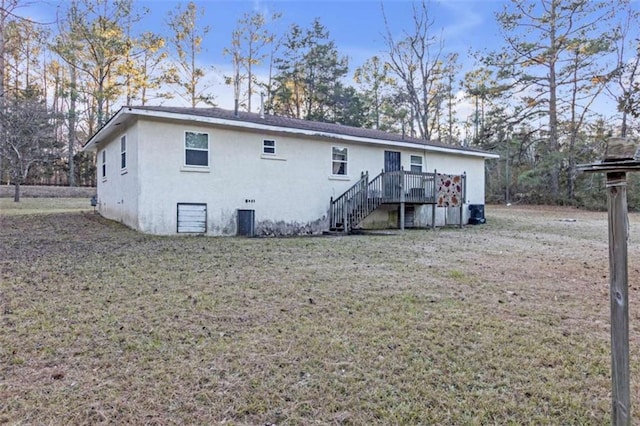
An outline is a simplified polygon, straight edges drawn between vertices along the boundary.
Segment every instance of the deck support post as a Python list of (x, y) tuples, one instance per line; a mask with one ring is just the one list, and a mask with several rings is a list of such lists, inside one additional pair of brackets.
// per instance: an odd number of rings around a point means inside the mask
[(405, 174), (403, 169), (401, 169), (400, 174), (399, 191), (400, 189), (400, 229), (404, 231), (405, 227), (405, 193), (404, 186)]
[(628, 232), (627, 189), (626, 172), (611, 172), (606, 174), (606, 184), (608, 196), (609, 248), (610, 278), (611, 340), (612, 408), (612, 424), (616, 426), (630, 425), (630, 391), (628, 301), (628, 282), (627, 247)]
[(461, 201), (459, 213), (460, 215), (460, 220), (459, 227), (463, 229), (464, 219), (463, 221), (464, 212), (464, 208), (466, 201), (466, 170), (462, 175), (461, 180), (462, 178), (462, 188), (461, 186), (462, 192)]
[(433, 198), (434, 196), (432, 207), (432, 223), (431, 225), (432, 229), (435, 229), (436, 219), (436, 208), (438, 195), (437, 192), (437, 169), (434, 169), (433, 190)]
[(335, 223), (334, 220), (334, 200), (332, 196), (330, 199), (329, 218), (329, 228), (330, 230), (337, 225)]

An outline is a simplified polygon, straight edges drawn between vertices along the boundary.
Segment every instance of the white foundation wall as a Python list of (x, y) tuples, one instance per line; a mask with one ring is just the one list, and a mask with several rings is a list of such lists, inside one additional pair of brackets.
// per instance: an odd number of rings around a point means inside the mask
[[(97, 208), (100, 214), (106, 218), (120, 222), (134, 229), (138, 229), (138, 199), (139, 195), (137, 127), (133, 126), (125, 127), (113, 138), (98, 146), (96, 159), (97, 175), (97, 186), (98, 204)], [(121, 169), (121, 146), (120, 142), (122, 136), (126, 136), (126, 167)], [(102, 177), (102, 151), (106, 151), (106, 176)]]
[[(399, 209), (399, 204), (389, 204), (380, 207), (370, 215), (365, 218), (358, 226), (363, 229), (396, 229), (400, 226)], [(459, 207), (453, 207), (449, 208), (441, 207), (435, 207), (435, 227), (460, 225)], [(407, 205), (407, 208), (414, 207), (414, 228), (427, 228), (432, 226), (433, 209), (431, 205)], [(469, 218), (468, 205), (463, 206), (463, 224), (467, 223)]]

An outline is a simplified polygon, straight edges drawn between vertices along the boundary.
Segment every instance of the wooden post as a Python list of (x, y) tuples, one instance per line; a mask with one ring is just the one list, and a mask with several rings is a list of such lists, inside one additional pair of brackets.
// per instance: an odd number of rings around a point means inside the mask
[(366, 171), (365, 175), (364, 192), (363, 197), (364, 195), (364, 204), (366, 207), (367, 215), (370, 211), (370, 207), (369, 186), (368, 171)]
[(400, 175), (400, 180), (399, 184), (400, 188), (400, 229), (403, 230), (405, 229), (405, 196), (404, 183), (405, 173), (403, 168), (401, 168)]
[(610, 290), (611, 343), (612, 411), (612, 425), (617, 426), (627, 426), (631, 424), (629, 349), (628, 281), (627, 248), (629, 227), (628, 222), (627, 189), (626, 172), (640, 171), (640, 149), (638, 140), (624, 137), (612, 137), (607, 140), (607, 147), (603, 161), (578, 166), (578, 170), (586, 172), (605, 172), (608, 206), (609, 258), (610, 276), (609, 280)]
[(629, 359), (628, 280), (627, 255), (628, 223), (626, 177), (626, 172), (611, 172), (606, 175), (607, 179), (606, 184), (608, 195), (609, 247), (610, 279), (611, 338), (612, 410), (612, 424), (616, 426), (630, 425), (630, 382)]
[(461, 197), (459, 213), (460, 213), (460, 220), (459, 227), (463, 229), (463, 222), (464, 210), (466, 191), (466, 170), (461, 176)]
[(345, 197), (344, 201), (343, 202), (343, 227), (344, 233), (349, 233), (348, 215), (349, 205), (350, 200)]
[(432, 215), (432, 229), (435, 229), (436, 217), (436, 207), (438, 195), (437, 192), (437, 169), (434, 169), (433, 188), (433, 194)]
[(334, 212), (333, 197), (331, 197), (330, 200), (329, 219), (329, 228), (330, 230), (335, 227), (334, 218)]

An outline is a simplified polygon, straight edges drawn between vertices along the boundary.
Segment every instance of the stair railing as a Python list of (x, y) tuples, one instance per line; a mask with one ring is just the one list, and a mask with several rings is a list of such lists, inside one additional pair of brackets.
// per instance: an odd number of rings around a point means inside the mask
[(361, 179), (336, 199), (331, 198), (329, 214), (330, 225), (330, 229), (341, 229), (345, 232), (349, 232), (352, 227), (350, 218), (355, 210), (361, 209), (361, 193), (366, 191), (368, 184), (368, 172), (361, 174)]
[(435, 195), (436, 173), (428, 173), (405, 171), (401, 169), (397, 171), (382, 172), (370, 181), (368, 172), (361, 174), (361, 179), (336, 199), (331, 198), (329, 216), (331, 230), (340, 230), (348, 233), (360, 222), (384, 203), (409, 203), (436, 204)]

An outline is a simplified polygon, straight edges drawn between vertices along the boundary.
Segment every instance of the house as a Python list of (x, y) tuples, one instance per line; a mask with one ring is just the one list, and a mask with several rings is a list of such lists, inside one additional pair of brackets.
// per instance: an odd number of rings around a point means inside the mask
[[(122, 107), (86, 144), (83, 150), (97, 152), (97, 206), (100, 214), (144, 233), (168, 235), (177, 233), (219, 235), (289, 235), (319, 233), (330, 229), (348, 231), (357, 228), (370, 228), (439, 226), (469, 220), (469, 205), (484, 205), (485, 160), (499, 157), (494, 154), (468, 148), (456, 147), (374, 130), (253, 113), (237, 112), (214, 108), (145, 107)], [(438, 205), (436, 184), (443, 178), (462, 179), (449, 207)]]

